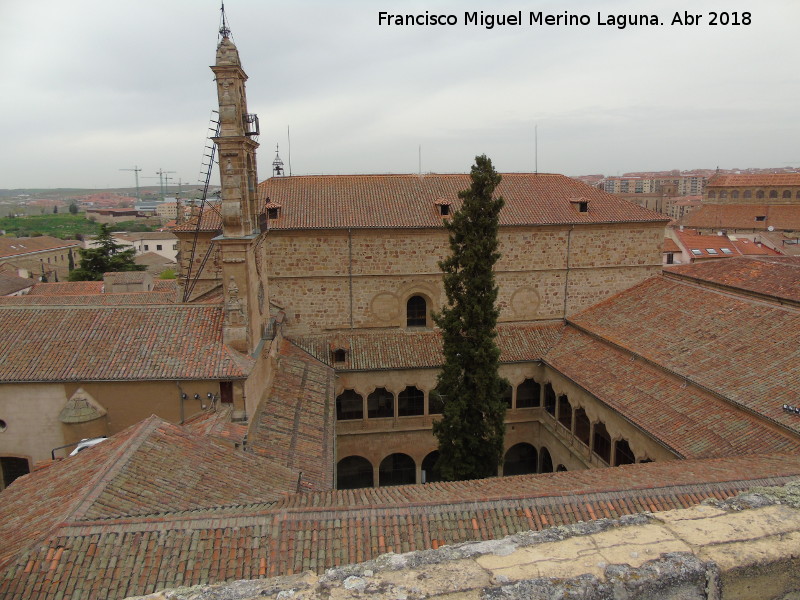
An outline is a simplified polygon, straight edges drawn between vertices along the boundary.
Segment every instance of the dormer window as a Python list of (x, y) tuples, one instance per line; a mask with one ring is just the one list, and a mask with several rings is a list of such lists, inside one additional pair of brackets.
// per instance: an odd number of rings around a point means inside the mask
[(441, 204), (440, 206), (439, 204), (440, 212), (441, 216), (446, 216), (450, 214), (450, 205), (446, 204)]
[(342, 348), (338, 348), (333, 351), (333, 359), (335, 363), (341, 363), (346, 361), (347, 357), (347, 351)]
[(265, 206), (267, 213), (267, 217), (272, 220), (274, 219), (278, 219), (280, 215), (281, 205), (273, 202), (269, 198)]
[(579, 197), (577, 198), (571, 198), (570, 202), (575, 208), (579, 213), (587, 213), (589, 205), (589, 200), (583, 197)]

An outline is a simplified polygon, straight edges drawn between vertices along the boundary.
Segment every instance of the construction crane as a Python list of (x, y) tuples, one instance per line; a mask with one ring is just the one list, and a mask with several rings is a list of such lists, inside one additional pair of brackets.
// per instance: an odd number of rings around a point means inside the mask
[(143, 170), (136, 165), (133, 169), (127, 168), (118, 169), (121, 171), (133, 171), (135, 175), (136, 189), (136, 196), (137, 202), (141, 202), (140, 192), (139, 187), (139, 173)]

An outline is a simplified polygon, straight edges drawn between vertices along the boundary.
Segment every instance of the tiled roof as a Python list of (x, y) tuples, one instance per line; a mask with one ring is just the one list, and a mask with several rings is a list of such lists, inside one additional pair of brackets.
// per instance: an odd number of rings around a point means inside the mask
[(144, 282), (147, 277), (153, 277), (145, 271), (125, 271), (121, 272), (108, 272), (103, 274), (104, 282), (112, 284), (140, 284)]
[[(698, 461), (674, 461), (562, 473), (489, 479), (477, 481), (298, 494), (272, 504), (254, 504), (91, 521), (74, 519), (59, 499), (50, 506), (51, 517), (36, 515), (38, 507), (50, 497), (50, 487), (35, 484), (35, 475), (20, 479), (2, 494), (14, 494), (11, 500), (0, 505), (0, 516), (10, 515), (26, 538), (5, 553), (9, 558), (0, 574), (0, 596), (12, 600), (54, 600), (58, 598), (101, 598), (111, 600), (151, 593), (157, 589), (314, 571), (372, 559), (383, 553), (419, 550), (467, 541), (496, 539), (519, 532), (646, 511), (658, 511), (693, 506), (707, 498), (725, 499), (756, 485), (780, 485), (800, 475), (800, 459), (794, 453)], [(76, 481), (64, 462), (41, 473), (73, 480), (73, 488), (84, 489), (84, 480)], [(233, 471), (246, 485), (253, 470), (245, 476), (234, 466)], [(30, 496), (41, 499), (31, 505)]]
[(64, 248), (76, 248), (81, 247), (81, 242), (74, 240), (63, 240), (49, 236), (39, 236), (27, 238), (14, 238), (0, 237), (0, 259), (9, 258), (37, 252), (53, 250)]
[(765, 245), (759, 242), (755, 242), (745, 238), (732, 238), (731, 240), (735, 248), (744, 256), (780, 256), (780, 253)]
[(172, 260), (154, 252), (146, 252), (135, 257), (135, 262), (136, 264), (152, 266), (153, 265), (175, 265), (176, 261)]
[(20, 291), (33, 286), (36, 280), (32, 279), (19, 277), (13, 274), (0, 272), (0, 297)]
[(83, 307), (75, 306), (1, 306), (0, 314), (0, 382), (14, 382), (191, 379), (232, 379), (245, 377), (252, 364), (222, 343), (222, 308), (209, 305), (174, 305), (170, 306)]
[[(800, 230), (800, 205), (772, 205), (716, 204), (703, 203), (703, 205), (684, 216), (680, 223), (687, 227), (723, 229), (766, 230), (770, 225), (776, 229), (789, 230)], [(766, 217), (758, 222), (755, 217)]]
[(706, 188), (723, 187), (757, 187), (780, 186), (800, 186), (800, 173), (779, 173), (775, 174), (731, 175), (716, 175), (707, 181)]
[[(291, 337), (291, 341), (319, 360), (330, 365), (332, 361), (331, 351), (340, 348), (348, 349), (346, 362), (336, 365), (337, 370), (366, 370), (440, 367), (443, 363), (441, 334), (439, 330), (376, 330), (355, 332), (345, 331), (333, 333)], [(498, 325), (496, 341), (501, 351), (500, 362), (512, 362), (531, 361), (540, 359), (558, 339), (562, 327), (561, 323), (544, 325)]]
[[(726, 258), (733, 255), (737, 256), (741, 254), (730, 239), (726, 236), (722, 236), (711, 234), (699, 234), (696, 230), (688, 229), (673, 231), (678, 238), (681, 244), (690, 252), (694, 249), (701, 254), (691, 253), (691, 256), (697, 258)], [(723, 248), (727, 249), (729, 253), (723, 251)]]
[(663, 273), (668, 277), (677, 276), (691, 280), (697, 280), (731, 288), (743, 290), (776, 299), (800, 303), (800, 257), (769, 257), (743, 258), (739, 257), (726, 261), (706, 262), (672, 266)]
[[(430, 175), (421, 176), (414, 175), (370, 175), (273, 177), (259, 184), (259, 194), (263, 203), (268, 199), (282, 206), (280, 217), (269, 221), (270, 229), (347, 228), (421, 228), (440, 227), (443, 221), (435, 203), (450, 200), (456, 209), (462, 205), (457, 192), (469, 188), (470, 178), (468, 174)], [(496, 193), (505, 197), (505, 206), (499, 216), (501, 226), (596, 223), (651, 222), (668, 221), (663, 216), (638, 206), (633, 206), (625, 200), (562, 175), (505, 173)], [(590, 202), (588, 212), (582, 213), (569, 201), (582, 196)]]
[(280, 344), (278, 359), (280, 365), (271, 387), (265, 390), (253, 416), (248, 434), (249, 445), (253, 452), (269, 457), (274, 462), (302, 473), (302, 486), (304, 490), (324, 490), (334, 487), (334, 415), (333, 411), (334, 373), (332, 369), (283, 339)]
[(184, 428), (192, 433), (215, 438), (233, 445), (237, 444), (242, 445), (246, 440), (248, 426), (244, 423), (232, 422), (231, 417), (233, 410), (233, 405), (223, 405), (214, 410), (206, 410), (185, 420), (182, 424)]
[(775, 421), (794, 431), (800, 431), (800, 416), (783, 412), (782, 404), (797, 404), (797, 383), (800, 379), (800, 310), (794, 307), (767, 304), (751, 297), (657, 275), (570, 318), (570, 323), (657, 365), (768, 419)]
[(0, 306), (63, 306), (67, 305), (84, 306), (110, 306), (133, 305), (173, 304), (177, 301), (175, 291), (160, 292), (152, 291), (150, 292), (106, 293), (101, 293), (86, 295), (65, 295), (61, 296), (40, 294), (36, 295), (25, 295), (9, 297), (0, 297)]
[(545, 362), (580, 386), (613, 410), (684, 458), (709, 458), (769, 452), (800, 452), (800, 438), (788, 433), (783, 433), (754, 416), (731, 406), (728, 402), (693, 386), (686, 386), (683, 381), (644, 361), (633, 360), (631, 355), (589, 335), (568, 327), (557, 345), (545, 358)]
[[(2, 493), (2, 518), (0, 522), (0, 570), (14, 560), (17, 555), (45, 538), (61, 523), (95, 522), (168, 512), (183, 512), (235, 504), (274, 501), (293, 489), (297, 475), (291, 470), (276, 466), (258, 456), (235, 451), (208, 438), (196, 435), (153, 416), (94, 446), (47, 468), (18, 479)], [(0, 597), (7, 597), (1, 590)]]
[(103, 292), (104, 285), (102, 281), (78, 281), (76, 282), (38, 283), (30, 290), (29, 295), (82, 295), (99, 294)]
[[(202, 220), (200, 231), (211, 232), (219, 231), (222, 227), (222, 220), (218, 202), (213, 203), (207, 203), (203, 209)], [(197, 216), (193, 216), (183, 223), (173, 228), (171, 232), (194, 232), (197, 228)]]
[(169, 292), (176, 293), (179, 287), (176, 279), (154, 279), (153, 284), (153, 292)]
[(672, 238), (664, 238), (663, 252), (682, 252), (682, 250), (676, 243)]

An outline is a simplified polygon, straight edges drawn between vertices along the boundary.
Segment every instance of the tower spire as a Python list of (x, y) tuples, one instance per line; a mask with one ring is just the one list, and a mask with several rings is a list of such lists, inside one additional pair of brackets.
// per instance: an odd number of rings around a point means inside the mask
[(221, 22), (219, 32), (220, 38), (229, 38), (231, 33), (228, 23), (225, 11), (224, 0), (221, 4)]

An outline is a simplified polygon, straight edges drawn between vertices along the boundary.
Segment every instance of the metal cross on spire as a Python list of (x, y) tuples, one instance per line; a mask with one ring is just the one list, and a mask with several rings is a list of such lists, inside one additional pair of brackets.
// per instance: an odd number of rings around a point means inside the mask
[(231, 33), (227, 20), (224, 6), (224, 2), (221, 2), (221, 23), (219, 31), (220, 38), (229, 38)]

